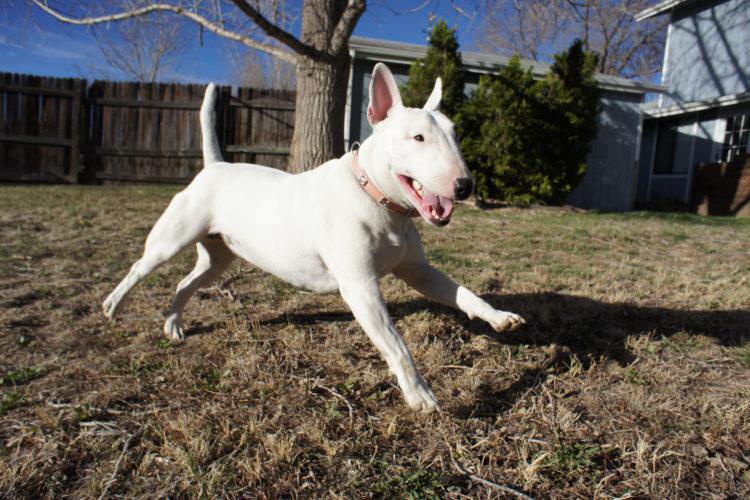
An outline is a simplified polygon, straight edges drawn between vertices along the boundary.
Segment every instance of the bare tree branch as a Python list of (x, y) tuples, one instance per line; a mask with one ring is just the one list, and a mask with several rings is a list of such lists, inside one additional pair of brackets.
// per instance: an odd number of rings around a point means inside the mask
[(454, 12), (467, 18), (468, 19), (473, 19), (474, 15), (475, 14), (471, 14), (464, 9), (459, 6), (456, 0), (451, 0), (451, 6), (454, 11)]
[(420, 4), (414, 7), (407, 7), (399, 9), (393, 8), (386, 0), (382, 0), (374, 3), (379, 6), (389, 11), (393, 15), (397, 16), (415, 13), (422, 10), (435, 1), (433, 0), (425, 0)]
[(331, 46), (334, 52), (342, 50), (349, 39), (359, 19), (366, 9), (366, 0), (349, 0), (345, 9), (340, 19), (335, 28), (331, 42)]
[(296, 89), (296, 81), (295, 66), (277, 58), (269, 56), (265, 57), (262, 51), (233, 49), (228, 46), (227, 51), (233, 83), (246, 87), (291, 90)]
[(509, 55), (517, 53), (524, 57), (551, 62), (554, 54), (566, 49), (575, 38), (583, 39), (586, 49), (600, 53), (598, 71), (625, 77), (648, 77), (661, 70), (661, 60), (666, 32), (663, 18), (640, 22), (635, 21), (634, 14), (653, 4), (655, 0), (487, 0), (482, 27), (475, 43), (483, 50), (500, 51)]
[(184, 32), (184, 23), (170, 19), (168, 23), (159, 12), (152, 16), (132, 18), (120, 22), (105, 25), (104, 29), (115, 32), (105, 36), (96, 29), (97, 24), (90, 28), (100, 50), (110, 65), (140, 82), (154, 82), (158, 79), (172, 76), (171, 72), (176, 68), (179, 59), (189, 45)]
[(245, 0), (231, 0), (234, 5), (239, 9), (269, 36), (279, 41), (287, 46), (299, 55), (316, 58), (323, 57), (322, 53), (311, 46), (302, 42), (296, 37), (290, 33), (280, 28), (268, 20), (259, 10), (252, 6)]
[(509, 55), (518, 54), (525, 58), (534, 59), (545, 59), (540, 52), (553, 41), (558, 38), (558, 34), (566, 19), (561, 19), (562, 10), (559, 6), (560, 0), (505, 0), (496, 7), (488, 10), (482, 22), (478, 44), (481, 49), (491, 51), (499, 50)]
[(247, 36), (228, 30), (200, 15), (183, 7), (169, 4), (152, 4), (147, 6), (113, 14), (94, 17), (75, 18), (67, 16), (49, 7), (46, 1), (38, 0), (30, 0), (35, 4), (50, 15), (63, 22), (76, 25), (93, 25), (123, 20), (137, 17), (160, 11), (167, 11), (188, 18), (201, 26), (218, 35), (244, 44), (249, 47), (263, 51), (291, 63), (296, 63), (297, 55), (270, 44), (257, 41)]

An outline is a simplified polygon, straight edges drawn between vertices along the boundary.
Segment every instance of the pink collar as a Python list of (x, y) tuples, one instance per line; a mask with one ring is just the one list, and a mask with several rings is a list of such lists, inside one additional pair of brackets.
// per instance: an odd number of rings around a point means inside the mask
[(367, 175), (360, 166), (358, 160), (358, 154), (359, 144), (356, 143), (352, 149), (352, 169), (356, 179), (365, 192), (379, 204), (396, 213), (403, 216), (414, 217), (419, 217), (419, 212), (414, 208), (408, 208), (401, 205), (387, 197), (375, 184)]

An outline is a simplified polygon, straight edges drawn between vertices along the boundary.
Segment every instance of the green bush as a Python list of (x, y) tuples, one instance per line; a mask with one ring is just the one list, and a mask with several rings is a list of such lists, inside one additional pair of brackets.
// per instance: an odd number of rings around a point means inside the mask
[(401, 88), (404, 105), (420, 108), (431, 94), (437, 76), (443, 79), (443, 95), (441, 110), (456, 122), (456, 131), (461, 140), (463, 154), (474, 175), (477, 187), (475, 192), (479, 198), (495, 198), (519, 204), (539, 203), (558, 204), (579, 184), (585, 173), (587, 156), (597, 128), (596, 119), (599, 94), (595, 79), (596, 56), (583, 50), (582, 42), (576, 40), (567, 51), (557, 55), (548, 75), (543, 80), (536, 80), (529, 70), (524, 70), (517, 56), (498, 75), (482, 77), (476, 91), (467, 99), (464, 93), (465, 78), (455, 30), (440, 19), (432, 28), (425, 58), (414, 62), (410, 68), (408, 83)]
[(596, 120), (599, 94), (594, 77), (596, 56), (583, 50), (582, 43), (577, 40), (566, 52), (557, 55), (549, 73), (543, 80), (535, 80), (530, 71), (522, 68), (520, 60), (517, 56), (496, 76), (483, 76), (478, 87), (455, 118), (463, 153), (477, 184), (476, 194), (481, 198), (491, 197), (522, 204), (534, 203), (559, 204), (578, 185), (585, 173), (587, 155), (597, 127)]
[(465, 100), (464, 89), (465, 82), (461, 56), (455, 30), (448, 27), (445, 21), (439, 20), (431, 30), (426, 58), (417, 60), (410, 66), (408, 83), (401, 87), (402, 100), (407, 107), (422, 107), (432, 92), (436, 78), (441, 76), (443, 85), (441, 111), (451, 118), (460, 110)]

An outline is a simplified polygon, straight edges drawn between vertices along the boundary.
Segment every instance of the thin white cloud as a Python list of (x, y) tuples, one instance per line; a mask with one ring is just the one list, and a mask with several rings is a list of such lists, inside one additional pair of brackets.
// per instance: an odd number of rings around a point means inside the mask
[[(17, 11), (5, 17), (1, 4), (6, 0), (0, 0), (0, 71), (16, 70), (41, 74), (54, 74), (60, 76), (74, 76), (90, 79), (130, 80), (129, 76), (112, 67), (103, 56), (94, 38), (86, 28), (69, 26), (54, 22), (41, 16), (37, 17), (35, 9), (19, 16)], [(207, 82), (212, 80), (222, 84), (229, 81), (223, 70), (216, 71), (217, 59), (225, 59), (218, 49), (197, 47), (191, 50), (182, 63), (163, 79), (169, 81)], [(213, 47), (213, 41), (209, 41), (208, 46)]]
[(95, 45), (87, 41), (63, 34), (46, 31), (41, 31), (38, 27), (28, 23), (14, 24), (5, 18), (0, 24), (0, 28), (3, 32), (0, 36), (0, 46), (12, 48), (25, 52), (29, 52), (35, 56), (47, 59), (64, 59), (73, 62), (101, 58)]
[(0, 46), (1, 46), (20, 49), (26, 49), (26, 46), (25, 46), (14, 41), (5, 35), (1, 33), (0, 34)]

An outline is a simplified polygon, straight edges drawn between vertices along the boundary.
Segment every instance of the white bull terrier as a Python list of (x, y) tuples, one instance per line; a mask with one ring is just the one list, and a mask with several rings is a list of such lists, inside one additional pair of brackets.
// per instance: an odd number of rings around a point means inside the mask
[(190, 297), (226, 270), (236, 255), (291, 284), (318, 292), (339, 291), (363, 329), (385, 359), (411, 409), (429, 412), (437, 407), (436, 399), (415, 365), (412, 355), (394, 326), (379, 288), (379, 279), (391, 272), (427, 297), (485, 320), (497, 331), (517, 328), (525, 322), (519, 315), (495, 309), (466, 288), (460, 286), (427, 262), (416, 226), (410, 217), (418, 215), (436, 227), (449, 223), (455, 200), (468, 198), (473, 186), (470, 174), (461, 155), (451, 121), (438, 110), (443, 88), (439, 78), (423, 109), (403, 107), (396, 80), (384, 64), (375, 65), (369, 91), (368, 119), (374, 133), (362, 143), (361, 148), (297, 176), (259, 165), (223, 163), (213, 125), (216, 92), (213, 85), (208, 86), (201, 112), (205, 168), (172, 200), (147, 237), (143, 256), (103, 303), (104, 314), (111, 319), (118, 313), (127, 295), (137, 283), (189, 245), (197, 244), (197, 261), (194, 270), (179, 283), (164, 330), (172, 339), (182, 339), (181, 313)]

